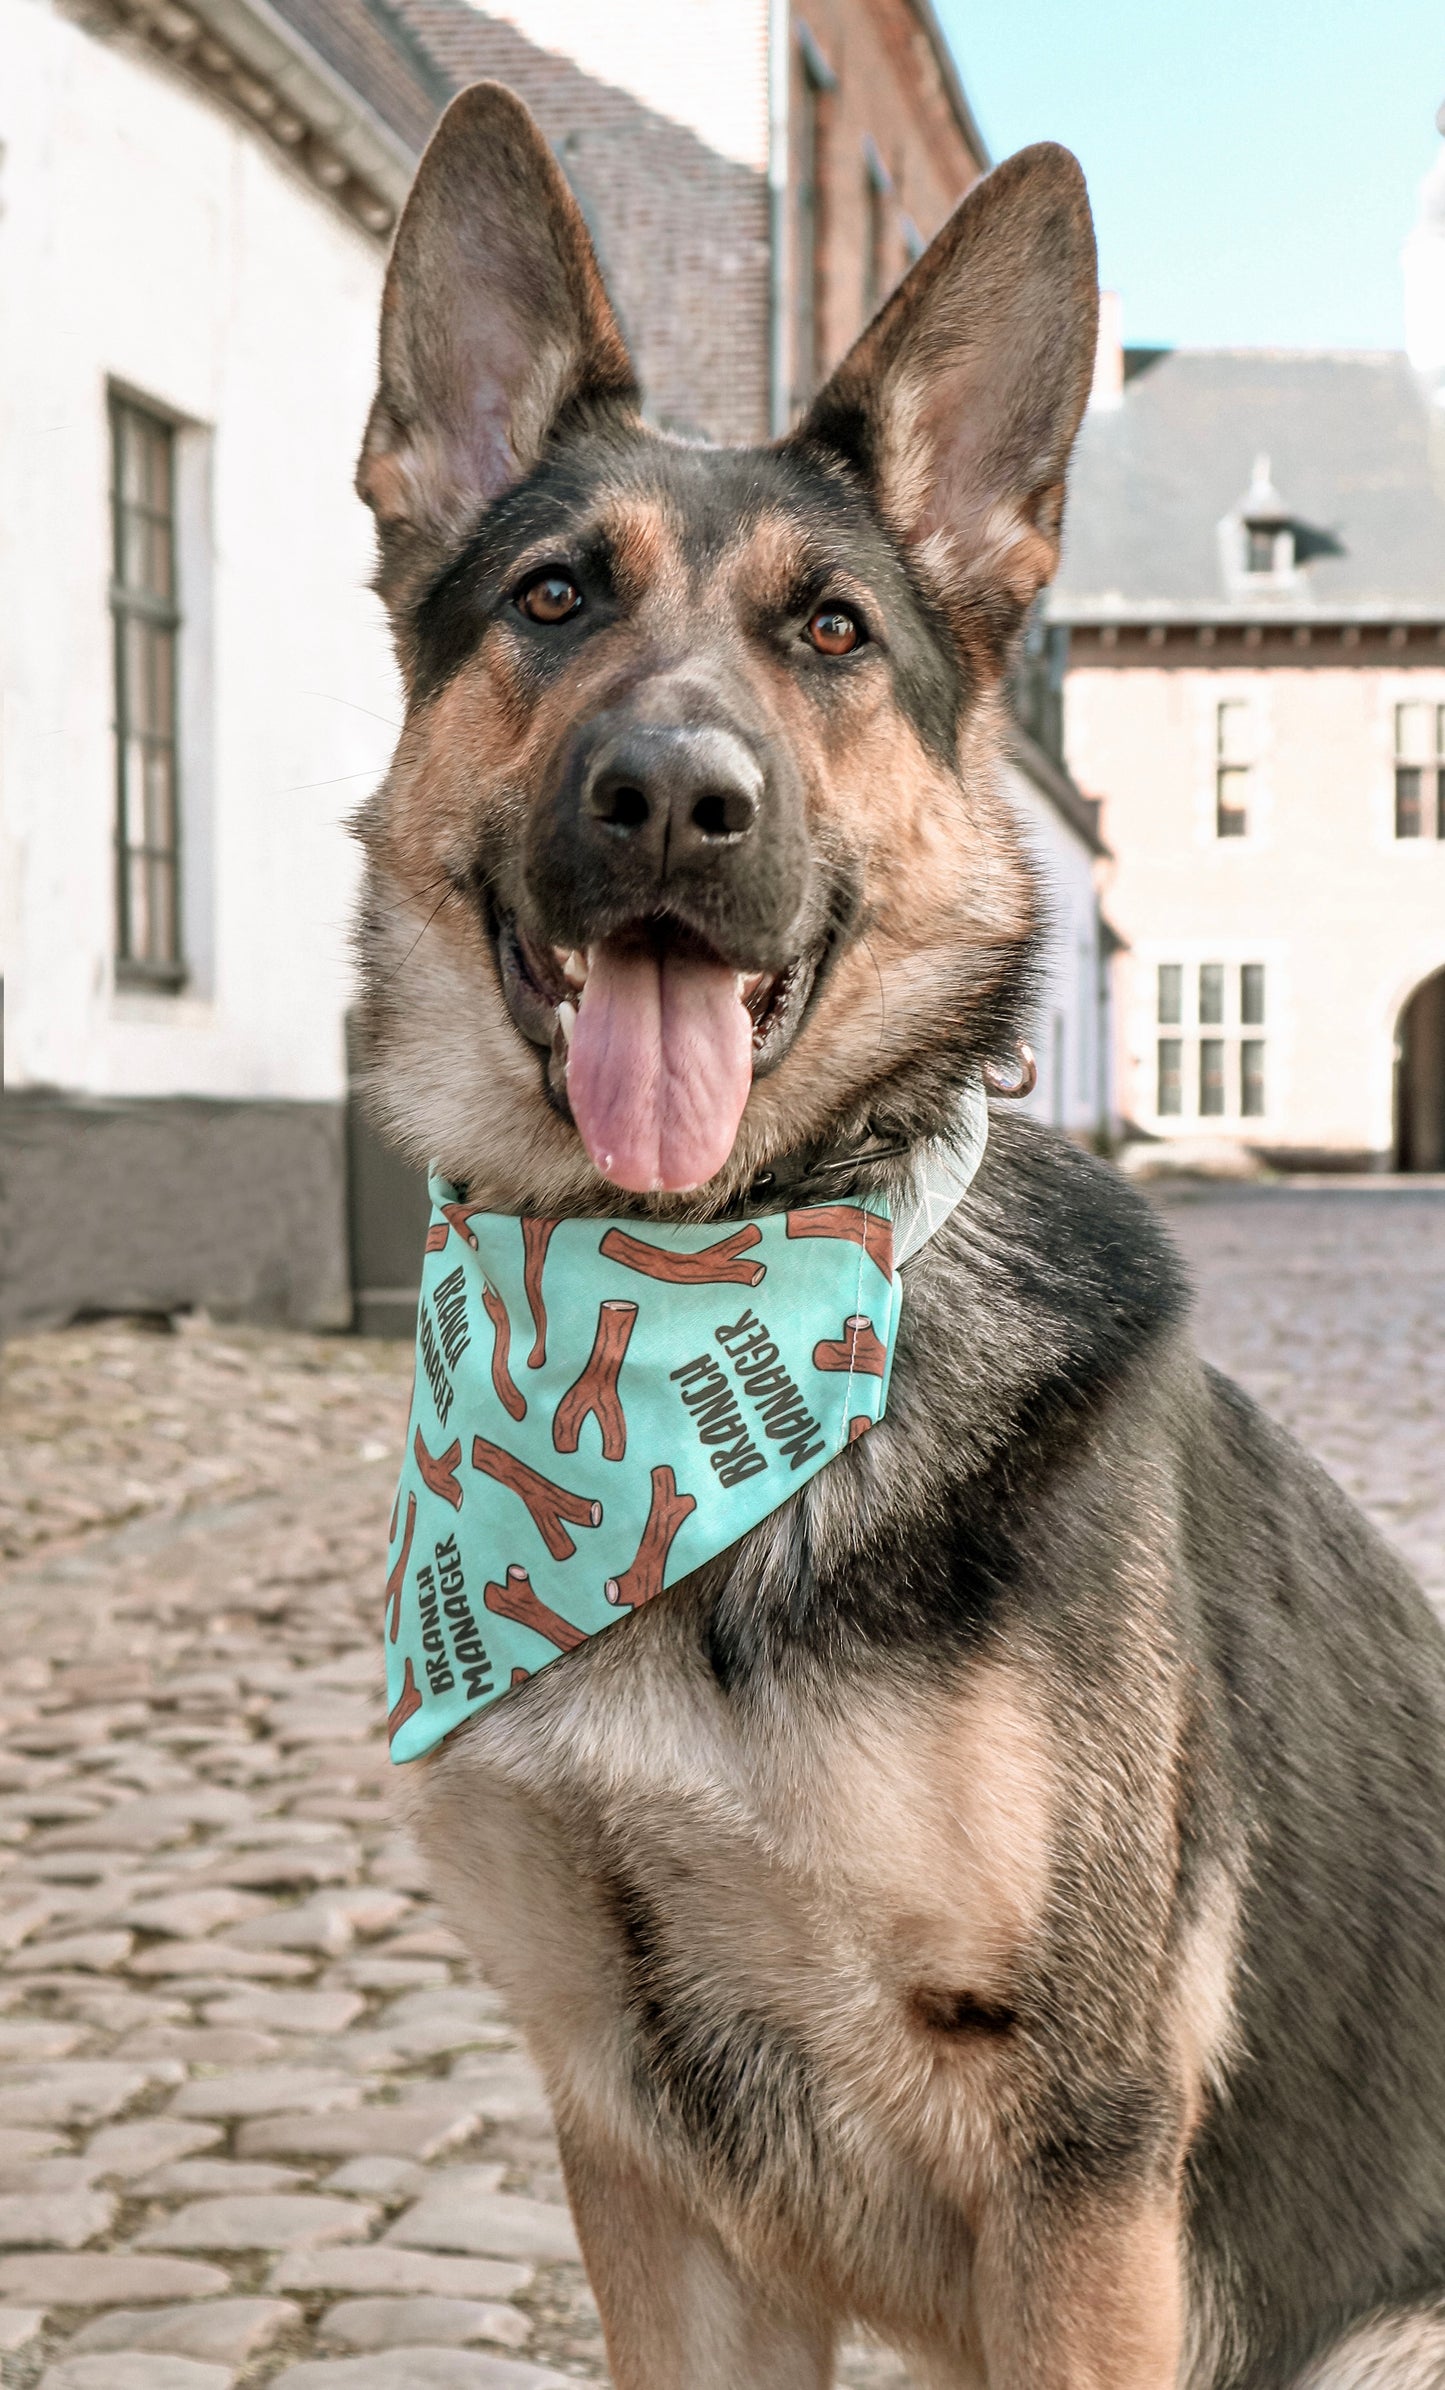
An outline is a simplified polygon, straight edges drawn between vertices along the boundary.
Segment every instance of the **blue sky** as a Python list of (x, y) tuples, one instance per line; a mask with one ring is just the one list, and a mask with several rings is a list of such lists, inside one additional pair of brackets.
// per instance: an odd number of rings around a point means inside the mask
[(1100, 237), (1102, 282), (1123, 292), (1125, 341), (1136, 344), (1398, 347), (1402, 339), (1398, 248), (1415, 213), (1417, 184), (1440, 147), (1433, 116), (1445, 96), (1445, 0), (936, 0), (983, 134), (995, 159), (1037, 138), (1059, 138), (1078, 153), (1089, 177)]

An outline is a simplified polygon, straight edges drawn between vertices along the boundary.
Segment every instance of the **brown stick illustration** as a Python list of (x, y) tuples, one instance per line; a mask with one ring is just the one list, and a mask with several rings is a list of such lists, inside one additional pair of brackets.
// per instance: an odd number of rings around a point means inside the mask
[(520, 1421), (526, 1414), (526, 1400), (511, 1377), (509, 1366), (511, 1326), (505, 1303), (499, 1292), (484, 1280), (482, 1296), (483, 1306), (495, 1332), (490, 1372), (494, 1388), (503, 1406), (514, 1420)]
[(400, 1487), (398, 1487), (388, 1527), (388, 1543), (394, 1538), (396, 1533), (398, 1520), (400, 1515), (401, 1497)]
[(405, 1658), (403, 1687), (400, 1696), (388, 1715), (387, 1726), (389, 1744), (393, 1740), (403, 1724), (421, 1708), (423, 1698), (416, 1684), (412, 1659)]
[(433, 1254), (442, 1250), (449, 1240), (450, 1228), (446, 1221), (433, 1221), (429, 1227), (425, 1239), (424, 1249), (427, 1254)]
[(519, 1667), (513, 1667), (508, 1690), (515, 1690), (520, 1685), (528, 1681), (532, 1672)]
[[(486, 1208), (482, 1203), (455, 1203), (442, 1203), (440, 1208), (450, 1229), (455, 1231), (474, 1251), (479, 1250), (478, 1241), (469, 1224), (471, 1217)], [(433, 1245), (431, 1238), (441, 1226), (435, 1222), (427, 1240), (427, 1251), (440, 1250), (446, 1241), (446, 1233), (443, 1232), (438, 1243)]]
[(637, 1304), (605, 1299), (599, 1306), (597, 1327), (591, 1353), (582, 1373), (558, 1404), (553, 1423), (553, 1444), (559, 1452), (576, 1453), (583, 1423), (589, 1414), (595, 1416), (601, 1431), (603, 1458), (619, 1462), (626, 1452), (626, 1421), (618, 1390), (618, 1378), (637, 1315)]
[(859, 1206), (838, 1204), (805, 1208), (788, 1212), (786, 1230), (789, 1240), (819, 1237), (847, 1240), (859, 1245), (891, 1282), (893, 1272), (893, 1239), (891, 1222)]
[(420, 1475), (428, 1488), (455, 1509), (462, 1508), (463, 1491), (456, 1474), (462, 1455), (460, 1440), (454, 1439), (440, 1456), (433, 1456), (426, 1447), (419, 1426), (414, 1437), (414, 1455)]
[(585, 1634), (541, 1601), (535, 1593), (525, 1567), (514, 1564), (507, 1567), (505, 1584), (489, 1583), (484, 1588), (484, 1604), (492, 1613), (527, 1626), (563, 1651), (574, 1650), (588, 1639)]
[(602, 1503), (572, 1493), (544, 1477), (523, 1462), (479, 1436), (473, 1440), (472, 1466), (517, 1494), (528, 1509), (550, 1555), (558, 1561), (570, 1557), (576, 1550), (575, 1542), (566, 1526), (595, 1527), (602, 1522)]
[(836, 1341), (822, 1340), (815, 1346), (812, 1358), (815, 1367), (822, 1372), (850, 1372), (883, 1377), (887, 1359), (886, 1348), (879, 1340), (868, 1319), (862, 1315), (853, 1315), (844, 1321), (842, 1336)]
[(557, 1223), (556, 1219), (527, 1217), (522, 1220), (524, 1247), (524, 1287), (535, 1330), (535, 1341), (526, 1365), (533, 1369), (543, 1367), (546, 1356), (547, 1317), (543, 1291), (543, 1272), (547, 1248)]
[(874, 1423), (868, 1415), (857, 1415), (850, 1418), (848, 1429), (848, 1440), (850, 1444), (854, 1443), (870, 1431)]
[(409, 1492), (407, 1498), (406, 1518), (402, 1545), (394, 1566), (387, 1580), (385, 1591), (385, 1603), (389, 1608), (389, 1638), (394, 1644), (398, 1638), (401, 1601), (413, 1541), (417, 1511), (416, 1496)]
[(685, 1285), (736, 1283), (755, 1288), (766, 1274), (766, 1264), (743, 1260), (741, 1256), (761, 1241), (761, 1231), (750, 1223), (697, 1253), (677, 1253), (658, 1247), (616, 1228), (609, 1230), (600, 1243), (600, 1254), (657, 1281)]
[(662, 1590), (664, 1571), (671, 1546), (683, 1522), (697, 1507), (693, 1496), (678, 1491), (673, 1468), (663, 1465), (651, 1471), (652, 1498), (648, 1516), (633, 1560), (620, 1577), (606, 1580), (605, 1598), (615, 1606), (640, 1607)]

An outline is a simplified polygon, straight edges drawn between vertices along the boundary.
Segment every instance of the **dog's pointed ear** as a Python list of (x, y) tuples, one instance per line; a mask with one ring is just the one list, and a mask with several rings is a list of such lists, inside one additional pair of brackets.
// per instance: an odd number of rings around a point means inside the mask
[(788, 444), (838, 455), (865, 478), (886, 524), (945, 608), (976, 661), (1001, 665), (1024, 612), (1057, 567), (1065, 469), (1090, 386), (1097, 326), (1097, 260), (1083, 171), (1067, 149), (1041, 143), (1015, 154), (975, 185), (819, 394)]
[(637, 401), (635, 375), (605, 293), (588, 233), (562, 174), (527, 108), (503, 86), (480, 82), (450, 103), (421, 161), (395, 236), (382, 303), (379, 382), (358, 466), (357, 489), (377, 517), (381, 559), (377, 586), (393, 612), (405, 607), (488, 505), (539, 459), (550, 431), (570, 408)]

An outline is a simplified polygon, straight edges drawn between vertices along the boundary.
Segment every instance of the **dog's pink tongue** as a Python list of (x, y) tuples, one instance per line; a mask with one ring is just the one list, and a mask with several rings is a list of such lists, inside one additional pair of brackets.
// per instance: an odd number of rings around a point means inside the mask
[(736, 973), (720, 963), (606, 943), (591, 950), (589, 974), (570, 1045), (567, 1087), (573, 1117), (595, 1167), (614, 1184), (633, 1191), (686, 1190), (704, 1183), (725, 1165), (751, 1088), (752, 1024), (737, 991)]

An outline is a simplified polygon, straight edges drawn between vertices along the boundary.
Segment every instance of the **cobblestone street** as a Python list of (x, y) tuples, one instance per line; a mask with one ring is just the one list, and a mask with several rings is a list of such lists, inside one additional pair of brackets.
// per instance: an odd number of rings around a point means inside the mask
[[(471, 1981), (390, 1811), (378, 1692), (381, 1553), (412, 1362), (400, 1347), (183, 1324), (173, 1334), (112, 1323), (14, 1343), (0, 1358), (0, 1551), (6, 1566), (0, 1701), (0, 2380), (52, 2390), (538, 2390), (564, 2379), (605, 2380), (597, 2320), (578, 2264), (541, 2090), (491, 1996)], [(1241, 1189), (1165, 1200), (1199, 1286), (1202, 1345), (1312, 1446), (1445, 1599), (1445, 1188)], [(903, 2383), (893, 2362), (853, 2350), (844, 2371), (851, 2385)]]

